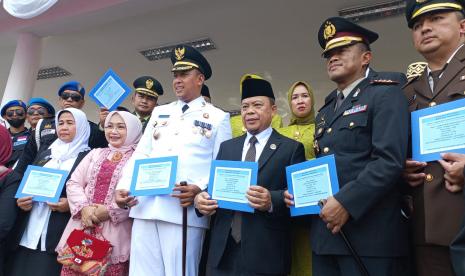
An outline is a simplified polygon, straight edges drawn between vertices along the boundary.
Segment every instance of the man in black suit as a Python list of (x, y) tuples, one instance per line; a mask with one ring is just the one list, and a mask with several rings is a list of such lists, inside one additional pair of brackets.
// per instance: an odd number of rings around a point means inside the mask
[[(360, 256), (370, 275), (407, 275), (405, 263), (408, 247), (406, 222), (401, 214), (401, 203), (400, 178), (407, 153), (408, 129), (408, 119), (407, 102), (397, 81), (376, 77), (376, 72), (366, 73), (372, 57), (369, 45), (378, 38), (377, 34), (345, 19), (336, 17), (325, 20), (320, 29), (318, 37), (327, 65), (327, 72), (331, 80), (338, 86), (327, 98), (316, 119), (314, 146), (318, 157), (335, 154), (340, 191), (328, 198), (319, 216), (312, 216), (311, 237), (312, 247), (313, 275), (337, 276), (342, 275), (361, 275), (358, 267), (338, 232), (343, 228), (345, 233)], [(291, 197), (286, 191), (286, 204), (292, 204)]]
[(241, 114), (244, 125), (247, 130), (246, 134), (222, 143), (216, 159), (221, 160), (250, 161), (258, 162), (259, 168), (257, 186), (251, 186), (247, 192), (247, 196), (250, 206), (256, 209), (254, 213), (239, 212), (218, 208), (216, 200), (211, 200), (207, 192), (200, 193), (195, 200), (195, 205), (199, 212), (205, 215), (217, 214), (211, 229), (211, 237), (207, 265), (207, 274), (216, 276), (231, 275), (287, 275), (290, 270), (289, 212), (284, 203), (283, 193), (287, 186), (285, 167), (294, 164), (305, 161), (304, 149), (302, 144), (279, 134), (271, 128), (272, 117), (276, 112), (276, 106), (274, 102), (274, 95), (270, 84), (264, 79), (248, 79), (243, 82), (242, 91)]

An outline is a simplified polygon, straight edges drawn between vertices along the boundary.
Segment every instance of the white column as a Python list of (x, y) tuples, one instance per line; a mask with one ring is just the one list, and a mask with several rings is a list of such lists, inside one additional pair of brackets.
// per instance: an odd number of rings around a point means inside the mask
[(40, 37), (30, 33), (21, 33), (18, 37), (16, 49), (9, 75), (2, 100), (1, 107), (7, 102), (14, 99), (18, 99), (27, 102), (32, 95), (40, 64), (40, 60), (42, 47), (42, 41)]

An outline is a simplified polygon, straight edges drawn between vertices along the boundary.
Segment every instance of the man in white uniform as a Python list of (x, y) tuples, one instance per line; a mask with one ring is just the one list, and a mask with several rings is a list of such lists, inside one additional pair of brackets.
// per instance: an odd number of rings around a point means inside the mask
[[(140, 141), (131, 159), (132, 164), (138, 159), (172, 156), (178, 156), (178, 162), (175, 187), (172, 195), (130, 197), (128, 193), (133, 171), (133, 165), (126, 171), (117, 187), (116, 200), (120, 207), (131, 207), (130, 216), (135, 219), (132, 229), (130, 275), (148, 275), (167, 276), (182, 275), (182, 207), (188, 207), (187, 253), (186, 262), (186, 275), (192, 276), (198, 274), (198, 267), (205, 230), (208, 226), (208, 219), (204, 217), (199, 218), (195, 213), (192, 203), (196, 194), (207, 187), (211, 161), (215, 158), (221, 143), (231, 138), (231, 132), (228, 114), (206, 102), (201, 95), (201, 89), (204, 81), (210, 77), (212, 72), (208, 61), (195, 49), (186, 45), (178, 45), (172, 53), (171, 60), (173, 64), (172, 70), (174, 74), (173, 88), (178, 100), (172, 103), (160, 106), (155, 109)], [(180, 181), (186, 181), (188, 186), (179, 186)]]

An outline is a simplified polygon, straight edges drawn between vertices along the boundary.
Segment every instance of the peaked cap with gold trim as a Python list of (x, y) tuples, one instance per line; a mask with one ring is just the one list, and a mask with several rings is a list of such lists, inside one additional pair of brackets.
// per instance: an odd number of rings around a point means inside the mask
[(318, 34), (319, 45), (323, 48), (323, 56), (329, 51), (336, 48), (350, 45), (358, 43), (364, 43), (368, 45), (372, 43), (378, 39), (378, 34), (360, 26), (344, 18), (340, 17), (333, 17), (326, 19), (320, 27)]
[(405, 15), (409, 28), (412, 28), (415, 22), (421, 15), (433, 12), (448, 11), (460, 11), (464, 13), (465, 1), (456, 1), (452, 0), (448, 1), (440, 0), (407, 0), (406, 11)]
[(144, 76), (137, 78), (133, 83), (134, 89), (135, 87), (135, 92), (147, 95), (153, 97), (158, 98), (158, 96), (163, 95), (163, 88), (159, 81), (154, 78), (150, 76)]
[(210, 78), (212, 74), (212, 71), (210, 65), (206, 59), (199, 51), (192, 47), (187, 45), (177, 45), (171, 53), (171, 62), (173, 63), (173, 67), (171, 71), (185, 71), (194, 69), (198, 69), (200, 71), (204, 74), (206, 80)]

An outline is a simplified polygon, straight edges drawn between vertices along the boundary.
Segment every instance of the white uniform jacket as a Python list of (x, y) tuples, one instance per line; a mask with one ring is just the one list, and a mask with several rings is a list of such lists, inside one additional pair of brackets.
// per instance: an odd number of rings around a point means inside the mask
[[(116, 189), (129, 189), (134, 167), (134, 161), (138, 159), (172, 156), (178, 156), (176, 183), (186, 180), (188, 184), (197, 184), (202, 190), (206, 188), (209, 180), (211, 161), (215, 159), (221, 143), (226, 140), (231, 139), (231, 130), (229, 120), (229, 114), (205, 102), (202, 96), (188, 103), (189, 107), (183, 114), (182, 109), (185, 103), (179, 100), (169, 104), (156, 107), (141, 139), (133, 155), (129, 161), (129, 165)], [(178, 199), (167, 195), (163, 196), (141, 196), (137, 198), (139, 203), (131, 209), (130, 216), (139, 219), (159, 220), (182, 225), (182, 209)], [(188, 226), (208, 228), (208, 221), (206, 217), (199, 218), (195, 213), (192, 205), (188, 210)]]

